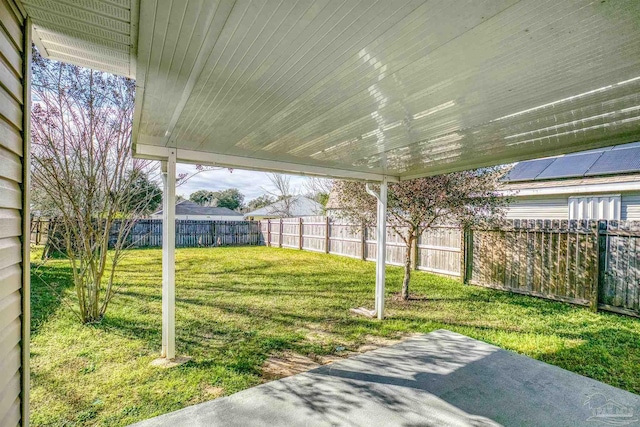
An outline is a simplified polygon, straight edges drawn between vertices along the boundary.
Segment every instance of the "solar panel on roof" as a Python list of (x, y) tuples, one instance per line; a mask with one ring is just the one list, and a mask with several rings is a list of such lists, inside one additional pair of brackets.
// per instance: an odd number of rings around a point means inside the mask
[(602, 154), (601, 152), (578, 155), (566, 156), (557, 158), (543, 171), (534, 180), (553, 179), (560, 178), (579, 177), (583, 176), (586, 172)]
[(585, 174), (587, 176), (621, 173), (640, 172), (640, 146), (631, 148), (615, 150), (611, 150), (603, 153), (601, 157), (591, 166)]
[(543, 159), (521, 162), (514, 166), (504, 179), (506, 181), (511, 182), (532, 180), (546, 168), (550, 164), (556, 159), (554, 158), (550, 158), (546, 159)]

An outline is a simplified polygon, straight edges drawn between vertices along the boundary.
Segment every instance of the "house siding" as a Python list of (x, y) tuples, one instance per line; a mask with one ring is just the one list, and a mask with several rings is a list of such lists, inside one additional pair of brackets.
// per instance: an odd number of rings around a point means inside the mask
[(569, 212), (568, 197), (539, 197), (535, 198), (516, 198), (508, 207), (506, 214), (506, 219), (552, 219), (563, 220), (569, 218)]
[[(564, 220), (569, 219), (569, 196), (565, 197), (549, 196), (547, 197), (517, 197), (512, 202), (507, 209), (506, 216), (507, 219), (553, 219)], [(623, 193), (621, 196), (620, 219), (640, 221), (640, 194), (633, 193), (628, 195)], [(591, 194), (596, 196), (599, 194)], [(581, 194), (576, 196), (582, 196)]]
[(28, 181), (24, 166), (28, 161), (28, 142), (23, 136), (26, 122), (23, 114), (27, 90), (24, 76), (28, 74), (30, 46), (26, 39), (30, 37), (26, 29), (25, 20), (12, 0), (0, 0), (0, 191), (0, 373), (0, 426), (26, 425), (28, 416), (27, 406), (28, 376), (28, 267), (23, 261), (28, 255), (29, 243), (24, 233), (28, 210), (25, 201), (28, 191)]
[(621, 200), (621, 219), (625, 220), (629, 220), (640, 221), (640, 194), (624, 195), (623, 193)]

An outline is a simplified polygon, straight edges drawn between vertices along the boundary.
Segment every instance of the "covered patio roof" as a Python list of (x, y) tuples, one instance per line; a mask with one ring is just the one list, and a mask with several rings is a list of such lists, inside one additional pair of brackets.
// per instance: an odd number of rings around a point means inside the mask
[(633, 0), (602, 1), (476, 0), (450, 2), (446, 0), (356, 1), (142, 0), (87, 0), (78, 5), (72, 0), (22, 0), (33, 20), (40, 45), (50, 57), (135, 77), (138, 85), (134, 131), (135, 156), (166, 160), (169, 148), (176, 148), (177, 161), (367, 180), (400, 180), (635, 141), (640, 135), (640, 2)]

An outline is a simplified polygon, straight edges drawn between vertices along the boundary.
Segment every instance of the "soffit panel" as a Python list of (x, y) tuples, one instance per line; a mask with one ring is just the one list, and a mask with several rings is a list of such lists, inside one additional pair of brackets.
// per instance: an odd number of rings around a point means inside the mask
[(22, 0), (22, 4), (32, 20), (34, 28), (34, 40), (42, 55), (49, 58), (129, 77), (135, 77), (135, 62), (137, 31), (137, 18), (138, 0)]

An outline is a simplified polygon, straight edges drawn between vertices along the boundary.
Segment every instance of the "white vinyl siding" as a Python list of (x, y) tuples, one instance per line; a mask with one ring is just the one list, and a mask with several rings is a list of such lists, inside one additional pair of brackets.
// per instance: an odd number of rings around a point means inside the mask
[(15, 426), (24, 424), (21, 401), (24, 395), (21, 391), (25, 378), (22, 371), (23, 349), (23, 294), (26, 290), (23, 261), (24, 247), (23, 233), (24, 179), (24, 154), (28, 154), (23, 136), (23, 92), (25, 56), (24, 51), (24, 20), (11, 0), (0, 0), (0, 179), (0, 426)]
[(575, 197), (569, 197), (569, 219), (573, 219), (580, 220), (584, 219), (595, 220), (621, 220), (621, 195), (599, 195), (597, 196)]
[(640, 221), (640, 194), (636, 194), (632, 195), (623, 195), (621, 202), (621, 220), (629, 220)]
[(507, 209), (506, 216), (507, 219), (550, 219), (565, 220), (569, 217), (568, 197), (550, 197), (544, 198), (538, 197), (536, 198), (532, 197), (530, 198), (515, 198)]
[[(640, 194), (630, 193), (619, 196), (615, 195), (616, 199), (611, 199), (611, 195), (600, 195), (561, 197), (554, 196), (524, 197), (515, 197), (507, 209), (506, 216), (507, 219), (557, 219), (561, 220), (570, 219), (586, 219), (583, 217), (577, 218), (577, 213), (571, 216), (571, 206), (572, 200), (577, 204), (580, 199), (609, 199), (605, 208), (605, 201), (595, 203), (598, 209), (598, 213), (597, 218), (593, 216), (588, 219), (612, 219), (640, 221)], [(608, 210), (607, 216), (600, 213), (600, 210)], [(591, 205), (593, 210), (594, 205), (593, 201)], [(589, 206), (583, 202), (583, 206)]]

